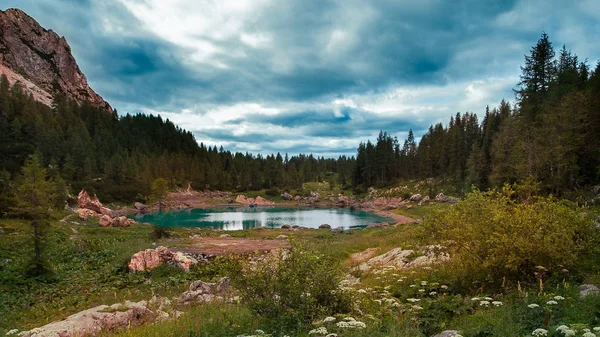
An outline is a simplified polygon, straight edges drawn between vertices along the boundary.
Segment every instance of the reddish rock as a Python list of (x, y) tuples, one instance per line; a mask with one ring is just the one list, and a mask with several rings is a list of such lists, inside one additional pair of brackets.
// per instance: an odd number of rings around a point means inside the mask
[(146, 301), (141, 301), (136, 303), (128, 301), (122, 304), (116, 304), (111, 306), (103, 305), (83, 311), (70, 316), (63, 320), (54, 322), (38, 328), (33, 329), (25, 333), (23, 336), (28, 337), (72, 337), (97, 336), (101, 331), (114, 330), (114, 329), (140, 325), (154, 320), (155, 314), (146, 307)]
[(259, 196), (254, 200), (254, 204), (256, 205), (263, 206), (270, 205), (274, 205), (275, 203), (266, 199), (265, 199), (260, 196)]
[(97, 195), (90, 196), (87, 191), (81, 190), (78, 196), (78, 204), (81, 209), (88, 209), (100, 214), (112, 216), (113, 211), (103, 206), (96, 196)]
[(112, 225), (112, 219), (107, 215), (102, 215), (99, 220), (99, 222), (100, 226), (104, 227), (108, 227)]
[(93, 106), (103, 108), (113, 114), (113, 109), (105, 100), (90, 88), (86, 78), (79, 68), (71, 52), (71, 48), (65, 39), (51, 30), (47, 30), (42, 27), (31, 17), (19, 9), (9, 9), (0, 13), (0, 72), (6, 75), (11, 83), (20, 82), (24, 91), (32, 94), (39, 101), (48, 105), (52, 104), (52, 93), (58, 91), (66, 97), (79, 103), (87, 102)]
[(129, 270), (133, 273), (143, 271), (147, 271), (166, 263), (171, 263), (177, 266), (187, 272), (193, 264), (197, 263), (198, 261), (180, 252), (174, 252), (165, 247), (162, 246), (155, 249), (147, 249), (137, 253), (132, 256), (128, 265)]

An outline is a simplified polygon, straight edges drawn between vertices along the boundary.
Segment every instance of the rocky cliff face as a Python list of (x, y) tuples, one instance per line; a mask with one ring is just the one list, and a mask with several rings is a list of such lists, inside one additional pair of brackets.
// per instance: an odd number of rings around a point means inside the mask
[(71, 49), (64, 37), (61, 37), (51, 30), (47, 30), (42, 27), (32, 18), (22, 11), (17, 9), (9, 9), (0, 13), (0, 72), (6, 75), (11, 83), (20, 82), (23, 88), (44, 104), (51, 105), (54, 93), (59, 92), (67, 97), (80, 103), (87, 102), (95, 106), (102, 107), (110, 112), (114, 111), (109, 104), (89, 87), (86, 78), (79, 68), (71, 53)]

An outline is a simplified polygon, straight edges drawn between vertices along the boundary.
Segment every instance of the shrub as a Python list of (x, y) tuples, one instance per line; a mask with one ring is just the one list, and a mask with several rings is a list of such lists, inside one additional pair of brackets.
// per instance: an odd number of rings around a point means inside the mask
[(276, 187), (271, 187), (265, 191), (265, 194), (269, 196), (279, 196), (280, 194), (280, 190)]
[(244, 272), (238, 270), (230, 272), (233, 286), (240, 291), (242, 298), (254, 312), (268, 319), (274, 330), (294, 329), (309, 323), (316, 318), (350, 310), (350, 299), (342, 292), (338, 291), (338, 287), (343, 275), (339, 266), (329, 257), (319, 253), (306, 251), (296, 243), (288, 250), (282, 250), (278, 256), (271, 255), (265, 258)]
[(153, 241), (164, 238), (169, 238), (171, 235), (170, 231), (164, 228), (164, 227), (154, 225), (150, 236)]
[(473, 278), (480, 277), (495, 282), (502, 281), (503, 277), (522, 279), (533, 278), (535, 271), (539, 277), (542, 270), (545, 277), (565, 269), (577, 268), (585, 260), (584, 256), (592, 256), (598, 241), (598, 229), (594, 224), (593, 217), (590, 211), (567, 201), (560, 201), (552, 197), (530, 197), (519, 200), (519, 186), (510, 187), (506, 185), (501, 191), (495, 190), (487, 192), (474, 191), (458, 204), (440, 209), (425, 219), (424, 227), (428, 237), (434, 241), (448, 246), (457, 266), (463, 270), (462, 274)]

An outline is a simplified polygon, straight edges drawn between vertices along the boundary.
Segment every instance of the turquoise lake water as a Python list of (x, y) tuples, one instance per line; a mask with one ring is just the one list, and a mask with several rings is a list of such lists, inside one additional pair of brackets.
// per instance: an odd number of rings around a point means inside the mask
[(333, 228), (362, 228), (372, 223), (391, 222), (389, 219), (371, 213), (341, 208), (304, 208), (258, 207), (254, 208), (238, 207), (177, 210), (132, 215), (137, 222), (146, 222), (164, 227), (196, 227), (229, 230), (236, 230), (249, 229), (261, 226), (279, 228), (285, 224), (302, 226), (312, 228), (317, 228), (322, 224), (328, 224)]

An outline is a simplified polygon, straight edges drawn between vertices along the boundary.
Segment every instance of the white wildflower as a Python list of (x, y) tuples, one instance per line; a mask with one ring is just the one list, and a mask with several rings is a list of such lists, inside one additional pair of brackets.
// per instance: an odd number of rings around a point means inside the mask
[(528, 307), (529, 308), (533, 309), (534, 308), (538, 308), (539, 306), (538, 304), (532, 303), (533, 304), (529, 304)]
[(338, 335), (334, 333), (329, 333), (331, 334), (326, 335), (326, 337), (338, 337)]
[(437, 292), (433, 291), (428, 294), (432, 296), (433, 296), (437, 294)]
[(577, 334), (575, 330), (571, 329), (566, 329), (568, 330), (564, 330), (563, 333), (565, 336), (566, 337), (573, 337), (577, 335), (575, 334)]
[(479, 305), (482, 306), (487, 306), (485, 307), (489, 306), (490, 302), (486, 300), (482, 300), (484, 301), (480, 301)]
[(561, 325), (557, 327), (556, 330), (556, 331), (563, 332), (566, 330), (567, 330), (570, 328), (566, 325)]
[(408, 298), (407, 301), (413, 303), (421, 301), (419, 300), (421, 299), (413, 298)]
[(387, 290), (391, 289), (391, 286), (385, 286), (384, 289)]
[(422, 281), (421, 284), (421, 286), (425, 286), (429, 283), (426, 281)]
[(412, 308), (414, 310), (423, 310), (423, 307), (417, 305), (413, 305)]
[(588, 328), (585, 328), (581, 330), (584, 332), (590, 332), (592, 331)]
[(418, 291), (422, 293), (425, 292), (425, 289), (419, 289)]
[(485, 297), (484, 300), (488, 301), (492, 301), (493, 299), (490, 297)]
[(330, 317), (326, 317), (323, 321), (325, 323), (333, 322), (337, 320), (336, 319), (335, 317), (328, 316)]
[(417, 287), (417, 285), (413, 285), (415, 284), (408, 286), (411, 288)]
[(600, 327), (595, 327), (594, 326), (593, 331), (598, 332), (600, 332)]
[(504, 304), (500, 301), (493, 301), (492, 304), (493, 305), (497, 307), (500, 306), (501, 306)]
[(361, 329), (366, 328), (366, 324), (362, 322), (354, 320), (350, 321), (342, 321), (337, 323), (336, 326), (339, 328), (343, 328), (356, 329), (354, 328)]
[(324, 335), (328, 334), (328, 332), (326, 328), (324, 327), (319, 327), (319, 328), (311, 330), (308, 334), (311, 335), (313, 334)]
[(565, 298), (561, 296), (554, 296), (553, 299), (557, 301), (565, 300)]
[(538, 328), (532, 332), (532, 336), (537, 337), (543, 336), (547, 336), (548, 332), (548, 331), (544, 329)]
[(557, 301), (551, 300), (545, 303), (548, 305), (557, 305), (558, 303)]
[(367, 293), (368, 292), (364, 289), (360, 289), (356, 292), (363, 294)]
[(378, 299), (377, 299), (373, 301), (381, 305), (382, 303), (382, 301)]
[(441, 285), (441, 289), (448, 289), (448, 286), (446, 285)]
[(471, 301), (478, 301), (481, 299), (478, 297), (473, 297), (475, 298), (471, 298)]
[(258, 335), (263, 335), (267, 334), (262, 330), (258, 329), (254, 331), (256, 332), (255, 333)]
[(590, 332), (586, 332), (581, 336), (584, 337), (596, 337), (596, 335), (594, 333)]
[(347, 322), (356, 321), (354, 318), (349, 316), (349, 317), (344, 318), (343, 320)]

